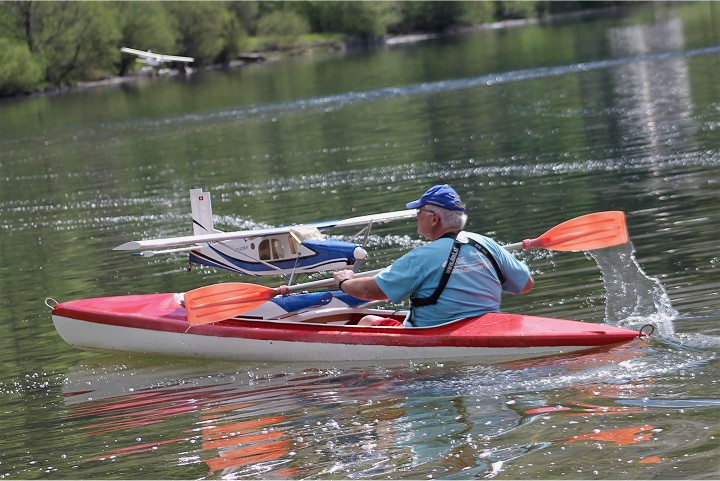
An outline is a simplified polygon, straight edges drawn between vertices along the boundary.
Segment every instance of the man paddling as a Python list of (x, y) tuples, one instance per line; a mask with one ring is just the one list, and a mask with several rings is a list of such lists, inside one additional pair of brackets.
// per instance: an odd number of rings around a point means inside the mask
[(358, 324), (390, 326), (428, 326), (499, 311), (502, 292), (517, 294), (531, 291), (534, 282), (527, 266), (515, 258), (492, 239), (478, 234), (462, 231), (466, 222), (465, 205), (454, 189), (447, 185), (436, 185), (426, 191), (421, 198), (407, 204), (407, 209), (417, 208), (417, 233), (432, 242), (412, 250), (372, 277), (355, 277), (352, 269), (334, 272), (334, 277), (343, 292), (363, 300), (389, 300), (397, 304), (410, 297), (411, 308), (404, 322), (378, 316), (365, 316)]

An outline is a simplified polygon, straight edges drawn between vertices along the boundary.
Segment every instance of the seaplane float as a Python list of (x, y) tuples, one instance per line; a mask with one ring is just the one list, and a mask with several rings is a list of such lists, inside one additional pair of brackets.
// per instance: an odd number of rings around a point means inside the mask
[[(430, 327), (377, 327), (356, 325), (360, 318), (370, 313), (402, 319), (405, 313), (375, 308), (338, 290), (316, 290), (335, 285), (332, 278), (290, 285), (290, 295), (281, 296), (278, 289), (249, 283), (229, 282), (205, 286), (182, 293), (163, 293), (105, 297), (58, 302), (46, 299), (57, 332), (68, 343), (81, 348), (151, 354), (251, 361), (313, 361), (326, 362), (455, 359), (471, 358), (491, 362), (555, 355), (616, 345), (647, 336), (646, 327), (636, 330), (601, 324), (520, 314), (492, 313)], [(538, 248), (557, 251), (582, 251), (602, 248), (629, 242), (624, 212), (611, 211), (584, 215), (559, 224), (539, 237), (504, 246), (508, 250)], [(238, 259), (221, 250), (220, 245), (229, 241), (246, 242), (275, 239), (287, 249), (296, 240), (289, 229), (239, 233), (218, 233), (211, 227), (209, 203), (204, 207), (193, 206), (193, 223), (199, 229), (194, 236), (158, 241), (135, 241), (119, 246), (121, 250), (150, 249), (185, 243), (196, 261), (233, 270), (237, 268)], [(405, 214), (401, 212), (364, 217), (365, 221), (402, 218)], [(349, 259), (345, 258), (337, 264), (326, 263), (324, 269), (345, 268)], [(205, 202), (206, 193), (194, 189), (193, 202)], [(295, 256), (300, 252), (302, 241), (295, 244)], [(360, 276), (373, 275), (378, 271), (356, 273)], [(329, 227), (331, 223), (318, 223), (315, 228)], [(308, 263), (308, 268), (320, 270), (321, 266)], [(210, 254), (219, 256), (212, 261), (205, 257)], [(230, 263), (216, 264), (217, 258)], [(268, 264), (280, 259), (265, 259)], [(250, 247), (241, 251), (256, 252)]]

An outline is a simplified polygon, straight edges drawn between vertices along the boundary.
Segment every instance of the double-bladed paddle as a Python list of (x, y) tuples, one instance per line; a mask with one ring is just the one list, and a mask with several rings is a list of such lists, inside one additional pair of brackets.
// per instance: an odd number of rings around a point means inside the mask
[[(629, 241), (625, 217), (623, 211), (608, 211), (584, 215), (564, 222), (552, 228), (537, 238), (503, 246), (507, 250), (538, 248), (556, 251), (585, 251), (609, 247), (625, 243)], [(253, 284), (232, 282), (217, 284), (198, 288), (185, 293), (184, 302), (189, 323), (195, 325), (211, 323), (231, 318), (252, 310), (280, 294), (280, 289)], [(335, 284), (333, 277), (316, 281), (290, 286), (289, 291), (293, 292), (327, 286)], [(381, 270), (375, 270), (355, 274), (355, 278), (374, 275)]]

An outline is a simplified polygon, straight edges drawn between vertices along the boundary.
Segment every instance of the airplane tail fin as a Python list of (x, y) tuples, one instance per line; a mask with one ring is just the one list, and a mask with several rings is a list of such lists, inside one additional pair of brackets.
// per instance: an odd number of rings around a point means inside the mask
[(190, 189), (191, 207), (193, 230), (194, 235), (208, 234), (218, 232), (214, 229), (211, 202), (211, 197), (209, 192), (204, 192), (199, 188), (194, 189)]

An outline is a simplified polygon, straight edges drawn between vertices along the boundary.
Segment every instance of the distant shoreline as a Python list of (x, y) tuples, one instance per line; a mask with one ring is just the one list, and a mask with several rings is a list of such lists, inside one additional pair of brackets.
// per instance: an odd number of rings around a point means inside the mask
[[(457, 34), (486, 29), (495, 29), (508, 27), (521, 26), (533, 23), (538, 23), (539, 19), (524, 19), (520, 20), (509, 20), (468, 27), (445, 33), (419, 33), (415, 34), (386, 36), (375, 40), (367, 41), (355, 39), (347, 39), (343, 49), (347, 50), (359, 48), (368, 48), (376, 46), (392, 46), (419, 42)], [(166, 74), (156, 75), (141, 73), (112, 77), (95, 81), (79, 82), (66, 87), (49, 88), (45, 90), (32, 93), (28, 96), (48, 94), (106, 86), (119, 85), (136, 82), (157, 77), (170, 77), (186, 75), (181, 69), (170, 69)], [(226, 64), (217, 64), (201, 68), (196, 70), (215, 70), (232, 69), (259, 63), (280, 61), (284, 58), (279, 51), (251, 52), (264, 57), (261, 61), (234, 60)], [(314, 48), (323, 48), (333, 49), (337, 44), (330, 43), (326, 44), (300, 45), (299, 50), (310, 50)]]

